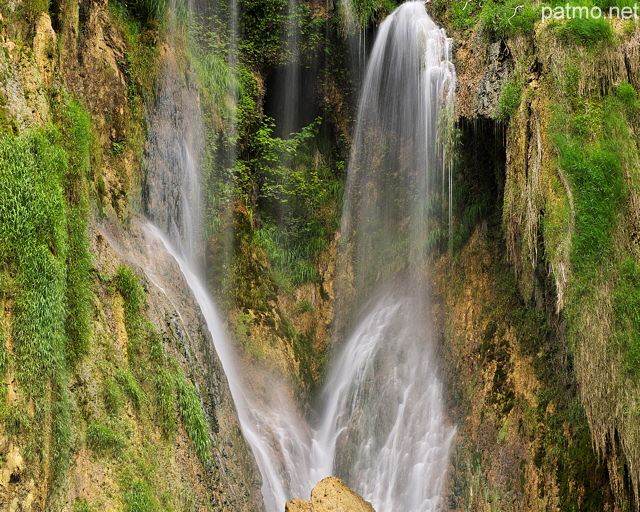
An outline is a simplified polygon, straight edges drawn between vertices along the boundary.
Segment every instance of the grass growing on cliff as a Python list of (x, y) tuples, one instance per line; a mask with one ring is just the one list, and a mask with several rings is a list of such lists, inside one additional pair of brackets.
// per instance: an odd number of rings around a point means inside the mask
[(64, 194), (63, 181), (67, 166), (67, 159), (56, 130), (39, 131), (20, 137), (0, 136), (0, 264), (11, 275), (15, 276), (15, 301), (12, 331), (18, 378), (30, 394), (43, 394), (45, 384), (61, 367), (64, 361), (66, 299), (65, 294), (67, 243), (66, 223), (67, 207)]
[(565, 41), (578, 43), (587, 46), (593, 46), (599, 43), (612, 41), (613, 37), (613, 32), (610, 24), (608, 20), (604, 18), (571, 18), (558, 28), (558, 33)]
[(634, 258), (630, 256), (618, 266), (618, 282), (614, 294), (614, 310), (617, 320), (617, 327), (616, 340), (620, 346), (627, 347), (627, 359), (628, 370), (636, 376), (640, 376), (640, 266)]
[(109, 454), (114, 455), (118, 455), (124, 447), (125, 440), (123, 435), (111, 426), (100, 423), (93, 423), (88, 426), (86, 432), (86, 440), (89, 447), (93, 450), (102, 455)]
[(523, 79), (518, 75), (513, 75), (511, 79), (504, 83), (500, 96), (498, 108), (499, 110), (499, 117), (503, 120), (508, 120), (516, 111), (520, 105), (523, 86)]
[[(9, 432), (24, 438), (26, 460), (33, 462), (40, 457), (51, 456), (51, 485), (60, 486), (67, 474), (72, 438), (72, 431), (66, 362), (69, 356), (67, 320), (81, 308), (67, 296), (70, 270), (69, 248), (86, 251), (86, 240), (74, 238), (74, 230), (67, 219), (77, 211), (77, 205), (68, 199), (67, 173), (76, 155), (75, 149), (65, 150), (64, 139), (56, 129), (49, 127), (20, 136), (0, 135), (0, 274), (11, 282), (11, 293), (14, 300), (11, 320), (12, 352), (3, 356), (3, 367), (13, 366), (20, 386), (25, 392), (24, 402), (13, 405), (22, 408), (30, 400), (36, 412), (35, 420), (16, 413), (15, 407), (1, 411)], [(50, 446), (45, 442), (49, 428), (51, 437)], [(82, 129), (77, 122), (71, 121), (72, 127)], [(79, 288), (87, 283), (74, 282)]]
[(138, 278), (129, 267), (122, 266), (118, 271), (115, 281), (117, 289), (124, 299), (125, 324), (129, 341), (129, 354), (130, 362), (135, 369), (135, 376), (128, 371), (119, 371), (115, 379), (132, 402), (135, 408), (139, 410), (143, 402), (153, 406), (153, 414), (164, 436), (169, 439), (173, 438), (177, 430), (177, 416), (181, 419), (190, 440), (199, 458), (205, 466), (210, 462), (211, 457), (209, 433), (210, 427), (200, 399), (195, 387), (167, 357), (162, 341), (155, 328), (144, 316), (147, 305), (146, 296)]
[(531, 2), (520, 2), (516, 0), (491, 0), (484, 2), (473, 0), (454, 0), (450, 2), (446, 0), (433, 0), (429, 10), (438, 17), (448, 16), (451, 27), (456, 30), (470, 30), (479, 23), (486, 38), (503, 39), (520, 34), (531, 34), (536, 21), (540, 20), (540, 6)]
[(179, 412), (188, 435), (200, 459), (205, 466), (211, 461), (211, 451), (207, 420), (195, 387), (190, 381), (183, 377), (178, 380), (178, 396)]
[(143, 310), (146, 306), (146, 296), (142, 287), (137, 277), (129, 267), (121, 266), (116, 277), (116, 286), (124, 300), (124, 308), (125, 324), (129, 340), (128, 349), (131, 358), (133, 359), (140, 347), (143, 335)]
[(392, 12), (398, 5), (399, 2), (395, 0), (352, 0), (352, 7), (359, 23), (363, 27), (365, 27), (376, 20), (381, 18), (384, 14)]
[(570, 100), (573, 110), (567, 114), (556, 113), (554, 140), (559, 152), (558, 165), (569, 178), (575, 200), (575, 231), (572, 242), (571, 259), (574, 277), (567, 309), (571, 325), (570, 333), (575, 343), (584, 343), (580, 333), (581, 320), (585, 307), (592, 298), (594, 287), (607, 283), (612, 288), (613, 304), (612, 337), (623, 354), (630, 372), (636, 376), (640, 376), (640, 317), (637, 313), (640, 306), (640, 296), (636, 290), (640, 281), (640, 270), (630, 249), (619, 244), (614, 237), (626, 223), (630, 206), (626, 175), (636, 173), (638, 164), (634, 155), (637, 150), (633, 128), (638, 118), (638, 96), (630, 84), (622, 84), (602, 99), (583, 100), (573, 96)]
[(130, 488), (125, 495), (125, 510), (128, 512), (154, 512), (160, 509), (159, 507), (153, 491), (149, 484), (145, 481), (141, 480), (137, 480), (131, 484)]
[(480, 15), (481, 25), (485, 32), (499, 38), (504, 39), (517, 34), (529, 34), (533, 33), (534, 23), (540, 19), (540, 9), (531, 3), (508, 0), (505, 2), (494, 2), (490, 0), (482, 5), (482, 10)]
[(63, 129), (63, 142), (68, 151), (69, 157), (65, 189), (69, 210), (67, 223), (68, 229), (68, 239), (66, 287), (67, 315), (65, 326), (67, 337), (66, 353), (70, 364), (75, 364), (81, 356), (86, 353), (91, 332), (90, 325), (90, 280), (89, 275), (91, 260), (88, 248), (87, 229), (89, 208), (88, 191), (88, 179), (91, 163), (91, 147), (92, 141), (90, 116), (87, 111), (75, 101), (68, 101), (62, 121)]
[(177, 430), (177, 408), (176, 403), (175, 376), (168, 370), (163, 368), (157, 372), (154, 378), (158, 406), (157, 421), (161, 428), (164, 435), (169, 439), (173, 439)]

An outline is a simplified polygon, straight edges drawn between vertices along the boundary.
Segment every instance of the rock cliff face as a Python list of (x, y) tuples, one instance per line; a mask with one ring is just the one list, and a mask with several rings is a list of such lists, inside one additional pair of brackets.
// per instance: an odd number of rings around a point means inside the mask
[[(85, 154), (70, 146), (58, 161), (69, 169), (59, 183), (68, 203), (59, 222), (69, 248), (75, 222), (81, 222), (79, 238), (88, 252), (86, 291), (89, 329), (83, 349), (52, 347), (60, 353), (35, 353), (34, 358), (56, 357), (60, 365), (45, 384), (46, 392), (33, 391), (17, 361), (34, 340), (24, 340), (17, 322), (25, 315), (21, 299), (24, 269), (8, 239), (0, 241), (0, 332), (3, 386), (0, 408), (0, 508), (4, 510), (43, 511), (64, 510), (261, 510), (260, 479), (242, 434), (224, 374), (200, 311), (176, 264), (157, 239), (143, 228), (147, 220), (139, 216), (141, 168), (146, 128), (144, 97), (152, 92), (153, 73), (162, 68), (157, 26), (135, 24), (114, 6), (103, 2), (62, 2), (52, 4), (51, 15), (40, 11), (37, 2), (14, 2), (2, 8), (0, 67), (0, 119), (3, 149), (46, 127), (53, 146), (77, 131), (90, 148)], [(65, 125), (69, 102), (76, 98), (76, 112), (87, 112), (86, 124)], [(66, 272), (69, 280), (79, 264), (70, 252)], [(56, 257), (68, 249), (65, 243), (48, 251)], [(80, 159), (84, 170), (78, 179), (71, 171)], [(32, 236), (48, 237), (49, 224)], [(34, 144), (25, 146), (26, 155), (40, 150)], [(84, 214), (77, 204), (88, 204)], [(0, 223), (7, 233), (4, 216)]]
[[(465, 209), (473, 202), (482, 217), (452, 268), (461, 275), (456, 286), (442, 280), (439, 289), (447, 308), (439, 313), (445, 325), (444, 348), (454, 409), (460, 428), (456, 450), (449, 504), (452, 510), (482, 510), (491, 502), (500, 509), (531, 510), (626, 510), (638, 507), (639, 422), (633, 411), (640, 392), (635, 374), (635, 299), (629, 288), (635, 278), (638, 168), (635, 92), (638, 88), (638, 30), (614, 20), (608, 37), (590, 41), (573, 39), (565, 23), (534, 23), (533, 30), (499, 36), (481, 22), (467, 30), (455, 30), (452, 10), (437, 13), (457, 41), (458, 110), (461, 139), (458, 183), (475, 191)], [(627, 90), (632, 99), (629, 108), (622, 98)]]

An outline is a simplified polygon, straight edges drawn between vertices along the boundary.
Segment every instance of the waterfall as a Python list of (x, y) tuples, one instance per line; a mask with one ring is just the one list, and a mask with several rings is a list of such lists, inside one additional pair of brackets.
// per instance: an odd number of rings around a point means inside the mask
[[(449, 449), (455, 430), (446, 423), (429, 314), (430, 302), (424, 275), (428, 252), (428, 222), (433, 198), (444, 168), (443, 144), (438, 132), (443, 108), (452, 103), (455, 75), (449, 56), (451, 43), (427, 15), (422, 1), (403, 3), (380, 27), (365, 76), (349, 168), (338, 277), (351, 285), (338, 288), (338, 335), (349, 334), (336, 355), (321, 400), (320, 423), (312, 427), (299, 410), (287, 386), (271, 375), (250, 375), (257, 369), (241, 366), (219, 314), (199, 275), (195, 250), (199, 234), (198, 161), (203, 142), (197, 137), (203, 118), (187, 84), (177, 88), (169, 72), (161, 84), (157, 111), (151, 120), (145, 197), (150, 233), (159, 238), (178, 263), (205, 318), (227, 377), (244, 436), (252, 449), (263, 480), (262, 491), (267, 512), (282, 512), (285, 501), (295, 496), (305, 497), (318, 479), (336, 473), (382, 512), (401, 510), (425, 512), (438, 509)], [(236, 26), (237, 6), (233, 2), (232, 26)]]
[(381, 511), (437, 511), (454, 429), (447, 425), (435, 359), (428, 289), (424, 275), (428, 254), (429, 215), (434, 196), (444, 195), (440, 185), (445, 162), (442, 137), (439, 131), (446, 108), (453, 99), (455, 75), (450, 58), (450, 41), (428, 16), (422, 1), (404, 3), (381, 24), (366, 71), (348, 174), (347, 193), (341, 235), (339, 283), (353, 281), (351, 286), (341, 286), (336, 323), (340, 332), (350, 333), (332, 365), (323, 395), (322, 420), (314, 435), (312, 479), (336, 473)]
[(169, 51), (159, 80), (155, 107), (149, 116), (149, 127), (145, 149), (145, 185), (143, 190), (145, 215), (164, 230), (185, 257), (195, 264), (198, 258), (201, 200), (199, 174), (199, 166), (204, 150), (204, 126), (198, 90), (193, 72), (189, 72), (190, 80), (186, 84), (176, 62), (176, 56)]
[[(262, 492), (267, 512), (282, 511), (287, 500), (296, 495), (308, 494), (312, 484), (309, 479), (311, 430), (306, 419), (299, 410), (290, 389), (274, 375), (253, 375), (259, 370), (243, 366), (212, 298), (202, 278), (199, 251), (201, 232), (201, 200), (199, 171), (204, 149), (204, 125), (196, 78), (190, 70), (187, 81), (179, 70), (175, 56), (170, 49), (165, 56), (164, 72), (160, 76), (155, 107), (149, 116), (149, 129), (145, 152), (145, 181), (143, 191), (145, 213), (150, 222), (145, 228), (149, 235), (160, 240), (166, 249), (177, 262), (204, 317), (216, 351), (224, 369), (243, 433), (252, 451), (262, 479)], [(235, 67), (237, 60), (238, 0), (231, 0), (229, 27), (230, 46), (228, 60), (230, 66)], [(290, 28), (291, 35), (290, 50), (298, 53), (297, 27), (294, 23)], [(287, 122), (293, 127), (293, 105), (287, 111)], [(235, 154), (221, 155), (229, 167)], [(290, 0), (290, 10), (296, 9), (296, 0)], [(236, 126), (227, 127), (235, 134)], [(234, 98), (238, 95), (235, 90), (230, 92)]]
[(260, 390), (253, 388), (242, 378), (245, 368), (240, 371), (241, 365), (216, 307), (204, 283), (192, 265), (157, 226), (148, 223), (147, 230), (151, 235), (161, 240), (167, 250), (177, 262), (201, 310), (214, 343), (215, 349), (225, 371), (244, 437), (251, 448), (263, 481), (262, 490), (266, 510), (270, 512), (283, 511), (285, 502), (296, 494), (307, 493), (311, 486), (308, 472), (299, 470), (309, 466), (311, 441), (309, 428), (305, 420), (298, 412), (296, 404), (287, 399), (289, 392), (277, 379), (266, 376)]

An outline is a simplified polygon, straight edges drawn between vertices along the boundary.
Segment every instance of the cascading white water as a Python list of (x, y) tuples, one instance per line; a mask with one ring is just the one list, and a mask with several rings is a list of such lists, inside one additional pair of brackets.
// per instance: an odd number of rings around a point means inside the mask
[(195, 264), (197, 258), (200, 234), (201, 197), (199, 175), (199, 164), (204, 151), (204, 128), (198, 88), (185, 84), (174, 55), (166, 59), (164, 71), (160, 76), (155, 108), (149, 117), (149, 130), (146, 147), (145, 162), (146, 166), (145, 207), (147, 216), (164, 230), (185, 256)]
[(336, 361), (326, 385), (323, 420), (315, 436), (313, 449), (315, 466), (312, 474), (315, 481), (332, 474), (338, 475), (373, 504), (374, 508), (381, 511), (434, 511), (438, 509), (448, 457), (448, 450), (454, 431), (446, 423), (442, 400), (442, 388), (434, 361), (429, 322), (426, 318), (428, 304), (416, 293), (408, 292), (410, 284), (403, 282), (382, 286), (366, 309), (367, 313), (357, 325)]
[[(442, 147), (437, 134), (441, 107), (452, 99), (455, 76), (449, 57), (449, 41), (426, 14), (423, 1), (405, 3), (381, 25), (367, 70), (350, 164), (342, 237), (345, 247), (341, 254), (343, 271), (353, 276), (354, 290), (340, 289), (341, 300), (337, 324), (350, 334), (335, 358), (323, 395), (320, 424), (314, 430), (300, 413), (284, 383), (266, 375), (246, 381), (217, 310), (199, 275), (189, 247), (198, 234), (197, 213), (190, 214), (189, 188), (171, 188), (171, 183), (194, 183), (189, 158), (176, 158), (170, 181), (156, 173), (147, 184), (147, 197), (161, 201), (147, 211), (163, 230), (150, 226), (179, 264), (205, 318), (227, 376), (243, 432), (252, 449), (263, 480), (262, 491), (267, 512), (282, 512), (285, 501), (295, 496), (304, 497), (321, 477), (336, 473), (374, 504), (380, 512), (437, 510), (448, 450), (454, 431), (445, 420), (431, 334), (428, 295), (423, 280), (431, 186), (442, 167)], [(176, 204), (180, 205), (180, 215), (171, 214)], [(171, 104), (166, 115), (176, 117)], [(178, 155), (186, 155), (182, 148), (174, 148)], [(351, 321), (358, 309), (360, 321)]]
[(455, 74), (450, 58), (450, 41), (428, 16), (422, 1), (406, 2), (382, 23), (370, 58), (363, 88), (348, 175), (348, 184), (342, 230), (341, 275), (353, 276), (353, 288), (342, 286), (336, 325), (350, 336), (333, 362), (323, 396), (322, 420), (314, 436), (312, 471), (314, 481), (333, 473), (342, 478), (381, 511), (431, 511), (439, 509), (449, 447), (455, 431), (446, 422), (434, 354), (428, 290), (423, 279), (428, 253), (429, 205), (433, 196), (443, 192), (436, 189), (443, 167), (443, 142), (438, 130), (444, 110), (454, 98)]
[(287, 400), (289, 393), (277, 379), (265, 377), (264, 390), (253, 389), (242, 379), (235, 351), (215, 305), (203, 282), (191, 264), (173, 245), (163, 232), (156, 225), (150, 224), (146, 227), (151, 235), (160, 239), (167, 250), (177, 262), (202, 312), (213, 340), (215, 348), (225, 372), (243, 433), (251, 448), (263, 480), (262, 489), (266, 510), (272, 512), (283, 510), (285, 502), (296, 493), (307, 493), (310, 488), (309, 473), (305, 470), (309, 465), (311, 440), (309, 427), (298, 411), (295, 403)]
[[(276, 376), (261, 375), (248, 382), (245, 374), (256, 371), (242, 367), (213, 300), (201, 277), (198, 253), (201, 233), (199, 165), (204, 151), (204, 124), (195, 80), (184, 81), (170, 52), (161, 76), (155, 109), (150, 115), (150, 126), (146, 148), (145, 211), (151, 222), (146, 228), (150, 235), (159, 239), (177, 262), (203, 314), (217, 353), (224, 369), (243, 433), (253, 453), (262, 478), (262, 492), (266, 510), (272, 512), (283, 510), (286, 501), (293, 496), (307, 494), (311, 486), (307, 469), (310, 463), (311, 431), (306, 420), (299, 411), (290, 391)], [(228, 61), (231, 67), (235, 67), (237, 60), (238, 3), (232, 0), (229, 24), (230, 47)], [(297, 54), (297, 26), (292, 26), (293, 39), (289, 44)], [(293, 127), (293, 106), (287, 112), (287, 123)], [(291, 0), (290, 9), (294, 9), (297, 3)], [(238, 94), (235, 89), (230, 95), (235, 98)], [(226, 126), (233, 133), (236, 126)], [(231, 160), (234, 155), (226, 155)]]

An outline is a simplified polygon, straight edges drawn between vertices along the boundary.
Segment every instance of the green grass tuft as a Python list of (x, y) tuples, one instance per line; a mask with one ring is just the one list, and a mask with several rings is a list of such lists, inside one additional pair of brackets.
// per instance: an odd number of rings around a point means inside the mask
[(67, 334), (67, 355), (70, 364), (74, 364), (87, 350), (91, 333), (90, 314), (90, 277), (91, 259), (88, 247), (87, 228), (89, 207), (87, 178), (90, 172), (90, 154), (92, 141), (90, 116), (82, 106), (74, 101), (69, 101), (66, 106), (66, 112), (63, 120), (64, 132), (63, 140), (70, 156), (66, 179), (66, 195), (69, 208), (68, 227), (67, 278), (66, 300), (68, 312), (65, 325)]
[(125, 496), (125, 510), (128, 512), (154, 512), (159, 510), (159, 506), (152, 490), (148, 483), (142, 480), (138, 480), (132, 484)]
[(72, 512), (98, 512), (98, 509), (90, 504), (86, 499), (81, 498), (74, 501)]
[(640, 267), (633, 257), (629, 257), (620, 264), (618, 271), (618, 281), (614, 293), (614, 310), (617, 322), (616, 340), (627, 355), (626, 359), (629, 371), (635, 375), (640, 375)]
[(507, 120), (511, 118), (518, 108), (521, 102), (522, 89), (523, 87), (520, 78), (517, 76), (513, 76), (510, 80), (504, 83), (499, 100), (499, 117), (503, 120)]
[(100, 423), (93, 423), (86, 428), (86, 440), (87, 444), (92, 450), (101, 455), (109, 454), (114, 455), (118, 455), (125, 446), (125, 440), (123, 435), (115, 430), (111, 427)]
[(512, 0), (503, 3), (490, 0), (482, 5), (482, 10), (480, 15), (481, 25), (485, 33), (501, 39), (505, 39), (518, 34), (532, 34), (535, 23), (541, 17), (539, 8), (525, 2), (523, 3)]
[(157, 409), (157, 422), (166, 438), (171, 439), (174, 437), (177, 430), (177, 411), (175, 389), (175, 378), (169, 370), (162, 368), (154, 375), (154, 381), (156, 393)]
[(115, 378), (110, 377), (106, 379), (104, 383), (103, 396), (106, 410), (109, 415), (116, 417), (119, 415), (124, 403), (124, 398), (122, 388)]
[(146, 401), (146, 395), (128, 369), (118, 370), (116, 376), (116, 380), (120, 385), (125, 394), (129, 399), (136, 410), (140, 410), (140, 408)]
[(604, 18), (582, 18), (576, 17), (568, 20), (562, 25), (558, 27), (559, 34), (566, 42), (574, 42), (586, 46), (594, 46), (600, 43), (608, 43), (613, 41), (613, 32), (610, 24), (608, 20)]
[(190, 440), (203, 464), (207, 465), (211, 461), (210, 441), (208, 433), (208, 424), (200, 401), (195, 386), (190, 381), (183, 377), (178, 379), (177, 383), (178, 387), (178, 400), (180, 416)]
[(0, 136), (0, 263), (15, 274), (15, 296), (13, 330), (17, 376), (29, 394), (42, 394), (45, 390), (45, 384), (62, 367), (64, 360), (66, 305), (67, 206), (64, 195), (63, 180), (67, 167), (67, 158), (56, 130), (37, 131), (21, 137)]

